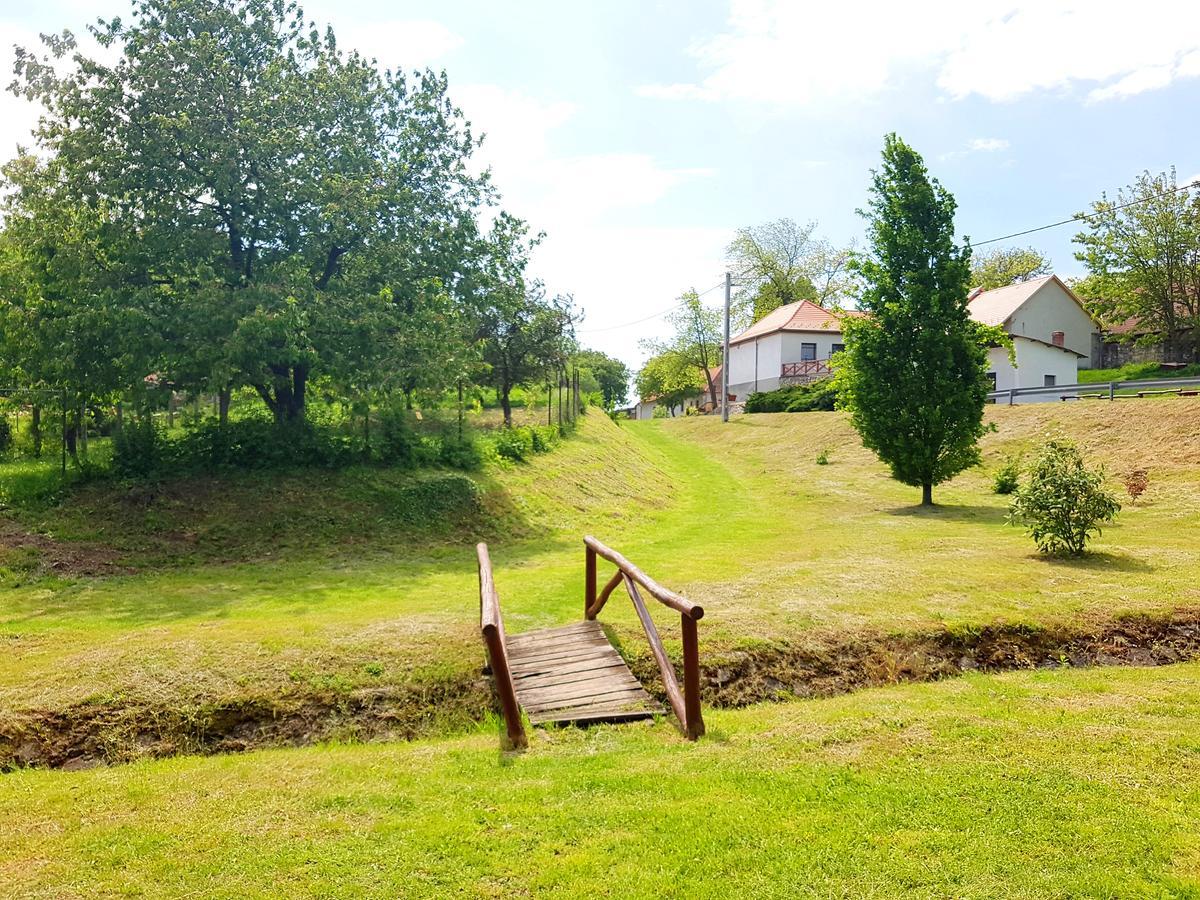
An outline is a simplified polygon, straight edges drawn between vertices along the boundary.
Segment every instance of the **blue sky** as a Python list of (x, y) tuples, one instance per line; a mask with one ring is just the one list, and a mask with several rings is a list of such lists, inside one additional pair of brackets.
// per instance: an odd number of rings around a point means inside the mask
[[(579, 330), (584, 341), (637, 365), (643, 356), (637, 340), (662, 334), (662, 319), (618, 327), (669, 308), (682, 290), (718, 285), (724, 269), (723, 250), (735, 228), (783, 217), (819, 221), (819, 233), (840, 244), (863, 234), (858, 215), (885, 132), (896, 131), (916, 147), (959, 202), (959, 232), (979, 241), (1064, 218), (1131, 181), (1139, 172), (1176, 166), (1181, 179), (1200, 175), (1200, 4), (1149, 0), (1136, 4), (1073, 0), (821, 4), (771, 0), (610, 2), (372, 2), (323, 0), (304, 4), (311, 17), (333, 23), (343, 44), (357, 46), (388, 65), (446, 68), (454, 98), (489, 137), (479, 156), (493, 168), (507, 208), (548, 233), (534, 266), (552, 290), (571, 292), (588, 315)], [(94, 15), (127, 13), (123, 0), (8, 5), (0, 14), (1, 62), (8, 71), (11, 44), (33, 41), (38, 30), (77, 29)], [(1077, 275), (1068, 226), (1024, 239), (1048, 253), (1060, 275)], [(8, 96), (0, 102), (0, 140), (6, 157), (37, 113)]]

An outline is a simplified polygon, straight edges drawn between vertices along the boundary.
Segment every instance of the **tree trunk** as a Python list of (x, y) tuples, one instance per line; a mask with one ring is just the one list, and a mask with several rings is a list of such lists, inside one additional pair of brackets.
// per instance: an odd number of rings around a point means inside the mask
[(932, 483), (924, 483), (922, 486), (922, 497), (921, 506), (930, 506), (934, 505), (932, 495)]
[(30, 430), (33, 447), (34, 456), (40, 459), (42, 452), (42, 448), (43, 436), (41, 424), (41, 416), (42, 410), (40, 404), (33, 404), (32, 410)]
[(231, 388), (227, 387), (218, 390), (218, 421), (219, 427), (224, 428), (228, 422), (228, 416), (231, 399)]
[(505, 427), (512, 427), (512, 416), (510, 396), (510, 387), (507, 385), (502, 385), (499, 391), (500, 397), (500, 401), (503, 412)]

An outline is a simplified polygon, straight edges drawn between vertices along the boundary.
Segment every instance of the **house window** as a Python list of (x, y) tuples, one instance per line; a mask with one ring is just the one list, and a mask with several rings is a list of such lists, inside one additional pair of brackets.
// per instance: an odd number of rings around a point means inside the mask
[(841, 352), (845, 350), (844, 344), (840, 343), (833, 343), (831, 347), (831, 355)]
[(1056, 376), (1048, 374), (1044, 376), (1044, 387), (1052, 387), (1056, 386)]
[(1065, 334), (1061, 331), (1052, 332), (1052, 344), (1057, 347), (1064, 347)]
[(988, 372), (986, 376), (990, 384), (989, 390), (993, 392), (997, 390), (997, 373), (993, 371), (994, 372)]
[(801, 343), (801, 361), (815, 361), (817, 357), (816, 352), (817, 347), (816, 343)]

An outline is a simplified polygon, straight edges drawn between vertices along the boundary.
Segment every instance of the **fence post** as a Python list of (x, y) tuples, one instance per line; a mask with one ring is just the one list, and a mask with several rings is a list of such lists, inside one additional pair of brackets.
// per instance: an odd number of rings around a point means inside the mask
[(1109, 382), (1109, 400), (1112, 401), (1115, 399), (1115, 382)]
[(595, 551), (589, 546), (585, 546), (585, 593), (584, 618), (587, 619), (589, 611), (595, 603), (597, 598), (597, 559)]
[(687, 614), (681, 614), (682, 645), (684, 669), (684, 700), (686, 717), (685, 728), (687, 736), (690, 740), (696, 740), (706, 732), (701, 712), (697, 625), (695, 620)]
[(1010, 389), (1009, 394), (1009, 404), (1010, 406), (1014, 405), (1016, 393), (1016, 388)]

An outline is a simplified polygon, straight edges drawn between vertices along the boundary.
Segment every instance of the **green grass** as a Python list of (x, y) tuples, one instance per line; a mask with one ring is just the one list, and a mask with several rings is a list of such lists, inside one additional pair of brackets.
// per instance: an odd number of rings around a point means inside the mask
[(689, 745), (666, 723), (538, 733), (528, 753), (499, 756), (495, 732), (404, 745), (334, 746), (206, 758), (180, 758), (84, 772), (24, 771), (0, 777), (0, 883), (11, 896), (404, 897), (831, 897), (1200, 897), (1200, 664), (1166, 668), (1023, 673), (877, 690), (825, 700), (709, 713), (709, 737)]
[(1131, 363), (1119, 368), (1080, 370), (1078, 376), (1079, 383), (1088, 383), (1139, 380), (1179, 377), (1200, 377), (1200, 366), (1195, 364), (1173, 369), (1164, 369), (1159, 363), (1148, 362), (1146, 363)]
[[(186, 495), (138, 509), (137, 515), (171, 532), (194, 525), (198, 541), (212, 540), (210, 529), (230, 528), (218, 556), (111, 577), (53, 576), (5, 590), (0, 611), (0, 720), (27, 710), (55, 710), (90, 701), (170, 706), (322, 690), (344, 693), (474, 681), (478, 662), (477, 585), (472, 542), (481, 535), (491, 542), (507, 627), (512, 632), (578, 619), (582, 602), (582, 534), (589, 532), (618, 548), (664, 583), (705, 605), (701, 651), (707, 656), (763, 642), (803, 643), (834, 635), (967, 627), (999, 621), (1039, 624), (1200, 605), (1200, 549), (1193, 538), (1200, 521), (1200, 442), (1193, 427), (1200, 403), (1121, 407), (1050, 404), (992, 410), (998, 430), (985, 441), (986, 466), (936, 491), (941, 507), (929, 512), (916, 507), (917, 491), (892, 482), (879, 462), (860, 447), (841, 414), (747, 416), (723, 428), (715, 417), (615, 425), (599, 415), (585, 418), (580, 436), (529, 462), (491, 470), (484, 478), (487, 520), (434, 538), (380, 528), (369, 511), (347, 531), (336, 506), (366, 511), (353, 492), (375, 490), (369, 475), (334, 484), (325, 494), (309, 481), (277, 481), (281, 490), (240, 508), (250, 494), (202, 495), (196, 506), (221, 512), (189, 514)], [(1004, 523), (1005, 499), (990, 493), (990, 470), (1008, 453), (1055, 431), (1067, 432), (1113, 471), (1148, 465), (1152, 488), (1096, 542), (1094, 556), (1071, 562), (1041, 559), (1024, 533)], [(645, 654), (644, 641), (629, 604), (617, 600), (603, 614), (631, 655)], [(673, 643), (678, 625), (656, 610), (664, 637)], [(44, 528), (80, 524), (70, 507)], [(256, 555), (240, 559), (236, 540), (248, 541)], [(828, 465), (815, 460), (828, 447)]]

